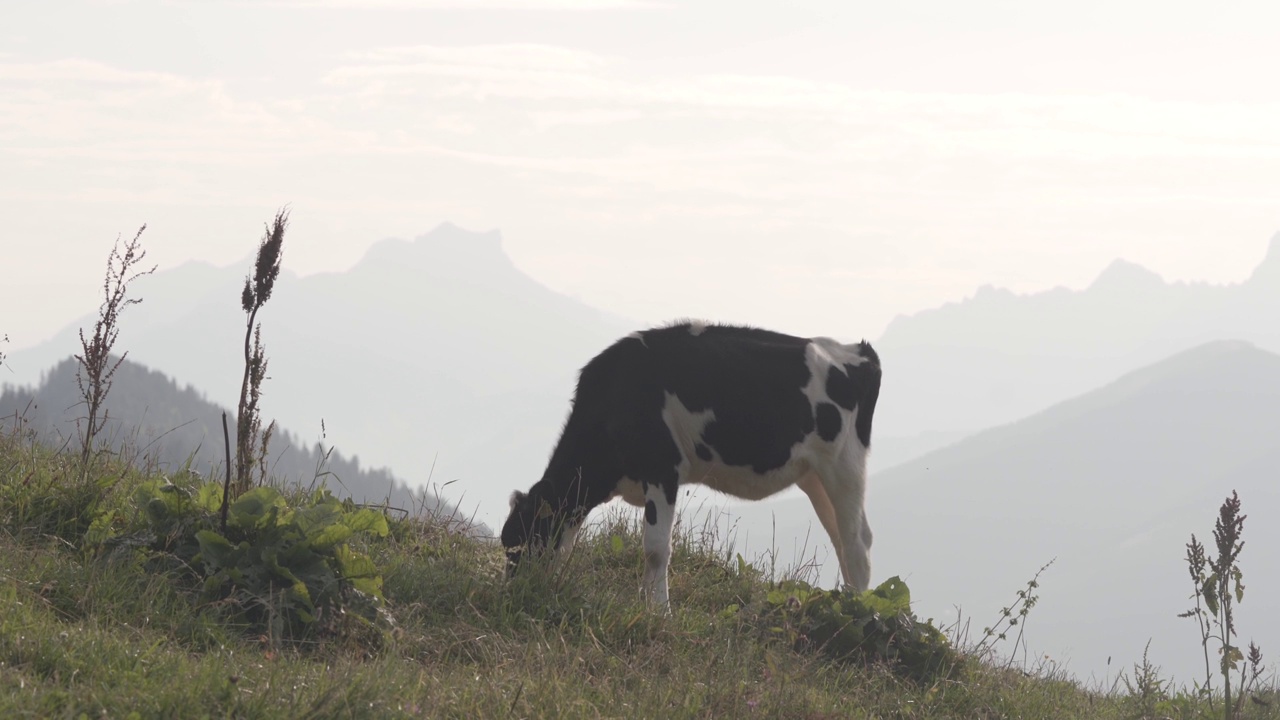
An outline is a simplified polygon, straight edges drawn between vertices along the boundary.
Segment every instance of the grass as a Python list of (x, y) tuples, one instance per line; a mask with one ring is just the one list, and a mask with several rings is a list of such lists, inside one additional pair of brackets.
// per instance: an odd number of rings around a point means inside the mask
[[(770, 586), (754, 568), (738, 562), (714, 535), (683, 531), (676, 544), (671, 583), (673, 615), (656, 615), (640, 604), (638, 586), (642, 562), (637, 524), (628, 517), (614, 516), (586, 537), (562, 570), (503, 579), (502, 552), (491, 544), (457, 535), (430, 521), (394, 520), (387, 538), (360, 537), (360, 549), (377, 560), (392, 626), (381, 629), (355, 624), (289, 641), (270, 638), (259, 628), (237, 622), (227, 602), (205, 597), (193, 572), (142, 549), (95, 550), (84, 540), (94, 515), (111, 508), (121, 517), (141, 516), (131, 491), (149, 477), (110, 459), (99, 460), (91, 477), (79, 481), (75, 459), (20, 438), (0, 437), (0, 718), (426, 718), (747, 718), (1080, 718), (1207, 717), (1208, 708), (1189, 696), (1153, 697), (1085, 689), (1061, 673), (1004, 668), (974, 658), (958, 664), (949, 676), (914, 682), (878, 664), (837, 662), (783, 633), (766, 611)], [(1273, 691), (1246, 707), (1245, 718), (1280, 718), (1280, 700)]]

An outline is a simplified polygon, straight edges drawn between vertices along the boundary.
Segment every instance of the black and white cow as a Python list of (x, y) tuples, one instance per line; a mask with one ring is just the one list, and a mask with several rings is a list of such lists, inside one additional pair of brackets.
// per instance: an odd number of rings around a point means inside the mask
[(570, 415), (541, 480), (526, 493), (515, 491), (501, 535), (513, 571), (525, 551), (568, 550), (589, 511), (617, 496), (644, 509), (645, 590), (650, 601), (665, 609), (668, 605), (667, 575), (678, 486), (697, 482), (739, 498), (762, 499), (795, 484), (807, 494), (836, 551), (845, 583), (861, 591), (869, 587), (871, 534), (864, 511), (866, 468), (873, 415), (882, 378), (878, 356), (867, 342), (845, 345), (828, 338), (801, 338), (760, 329), (688, 322), (631, 334), (607, 348), (582, 368)]

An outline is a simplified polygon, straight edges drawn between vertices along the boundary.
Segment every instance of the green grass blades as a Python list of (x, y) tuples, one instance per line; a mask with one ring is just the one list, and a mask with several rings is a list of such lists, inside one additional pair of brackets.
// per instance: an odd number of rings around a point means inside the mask
[[(328, 495), (267, 488), (248, 492), (231, 508), (227, 532), (220, 533), (216, 511), (221, 497), (190, 475), (144, 475), (101, 461), (92, 511), (80, 534), (56, 534), (27, 511), (57, 491), (49, 478), (63, 478), (60, 456), (8, 436), (0, 444), (0, 718), (1073, 718), (1208, 717), (1208, 704), (1147, 676), (1132, 693), (1085, 689), (1058, 670), (996, 666), (952, 648), (944, 634), (911, 614), (909, 590), (896, 577), (864, 594), (819, 589), (798, 578), (775, 582), (716, 534), (683, 527), (676, 538), (671, 580), (673, 615), (651, 613), (638, 594), (643, 561), (638, 523), (632, 514), (607, 515), (583, 534), (571, 558), (561, 567), (536, 568), (506, 580), (501, 548), (427, 519), (391, 520), (377, 509), (357, 507)], [(1241, 718), (1279, 718), (1280, 697), (1267, 690), (1244, 704)], [(378, 615), (364, 615), (363, 601), (377, 602)]]

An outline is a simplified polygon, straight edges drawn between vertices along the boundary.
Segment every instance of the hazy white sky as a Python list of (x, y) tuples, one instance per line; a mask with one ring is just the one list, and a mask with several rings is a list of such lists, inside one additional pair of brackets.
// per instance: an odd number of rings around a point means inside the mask
[(194, 257), (224, 265), (252, 253), (264, 222), (285, 202), (294, 212), (284, 263), (301, 273), (347, 268), (378, 238), (416, 236), (446, 220), (474, 230), (501, 229), (515, 262), (540, 282), (646, 324), (686, 314), (752, 322), (798, 332), (875, 338), (892, 317), (959, 299), (986, 282), (1026, 292), (1056, 285), (1083, 287), (1116, 256), (1136, 261), (1171, 279), (1228, 282), (1245, 278), (1280, 225), (1280, 6), (1275, 3), (1074, 2), (783, 2), (623, 0), (80, 0), (0, 4), (0, 328), (17, 348), (36, 343), (95, 305), (110, 242), (147, 222), (150, 258), (169, 268)]

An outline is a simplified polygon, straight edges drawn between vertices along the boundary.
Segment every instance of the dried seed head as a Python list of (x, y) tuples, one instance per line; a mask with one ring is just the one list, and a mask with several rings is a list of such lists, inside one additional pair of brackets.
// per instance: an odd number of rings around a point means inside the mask
[(253, 278), (246, 278), (245, 287), (242, 293), (242, 308), (247, 313), (251, 313), (267, 302), (271, 295), (281, 267), (283, 239), (288, 223), (288, 210), (280, 209), (271, 224), (265, 227), (264, 235), (259, 247), (255, 263)]

